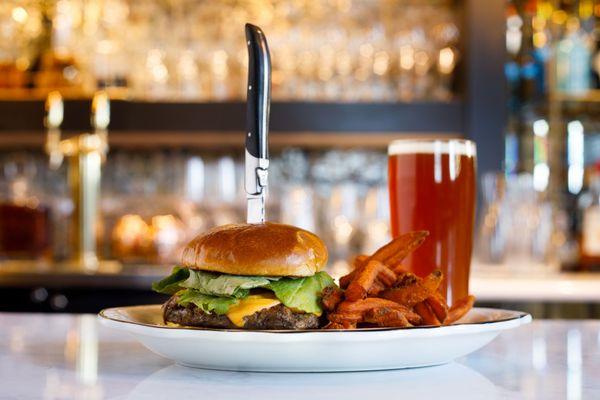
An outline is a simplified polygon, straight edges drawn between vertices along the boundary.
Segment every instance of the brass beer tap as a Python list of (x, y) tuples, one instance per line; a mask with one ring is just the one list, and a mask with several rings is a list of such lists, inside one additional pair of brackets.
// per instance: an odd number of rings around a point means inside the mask
[(110, 121), (110, 102), (106, 92), (101, 91), (95, 94), (92, 101), (91, 124), (93, 128), (93, 133), (82, 133), (62, 140), (60, 127), (63, 119), (63, 105), (62, 96), (57, 92), (51, 92), (48, 96), (46, 103), (46, 114), (45, 123), (47, 130), (46, 151), (49, 156), (51, 168), (58, 168), (65, 156), (68, 161), (68, 180), (73, 204), (72, 235), (73, 256), (71, 261), (78, 267), (87, 271), (96, 271), (99, 266), (97, 254), (97, 236), (101, 170), (101, 164), (105, 160), (108, 149), (107, 136), (107, 128)]

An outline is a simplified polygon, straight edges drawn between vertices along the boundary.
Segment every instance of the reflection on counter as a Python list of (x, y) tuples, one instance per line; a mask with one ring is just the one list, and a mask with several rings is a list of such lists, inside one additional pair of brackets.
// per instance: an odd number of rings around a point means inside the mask
[(12, 396), (18, 398), (37, 398), (98, 399), (103, 398), (156, 399), (188, 398), (203, 394), (217, 393), (220, 399), (238, 399), (247, 395), (249, 391), (260, 393), (263, 399), (280, 399), (283, 392), (289, 399), (326, 398), (364, 399), (369, 396), (392, 398), (400, 393), (407, 398), (436, 398), (455, 394), (461, 399), (519, 399), (594, 399), (599, 390), (597, 376), (600, 370), (600, 327), (598, 322), (535, 321), (530, 325), (504, 334), (480, 351), (444, 366), (380, 372), (362, 372), (349, 374), (280, 374), (215, 371), (180, 367), (153, 354), (126, 336), (98, 325), (92, 316), (62, 316), (5, 314), (0, 317), (0, 341), (8, 344), (0, 365), (4, 379), (15, 384), (9, 389)]

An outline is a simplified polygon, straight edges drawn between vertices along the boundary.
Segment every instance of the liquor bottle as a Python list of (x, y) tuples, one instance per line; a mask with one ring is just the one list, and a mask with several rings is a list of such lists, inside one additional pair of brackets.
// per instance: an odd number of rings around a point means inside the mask
[(521, 29), (523, 35), (520, 49), (516, 57), (517, 62), (520, 70), (520, 83), (518, 92), (518, 96), (521, 106), (529, 104), (537, 98), (540, 91), (538, 85), (538, 77), (543, 70), (543, 66), (539, 64), (538, 60), (536, 59), (535, 48), (532, 40), (531, 15), (527, 13), (522, 15), (524, 23)]
[(590, 69), (591, 63), (591, 52), (589, 35), (581, 27), (578, 19), (572, 16), (567, 23), (567, 32), (564, 38), (558, 42), (556, 50), (556, 84), (558, 90), (570, 93), (583, 93), (590, 89), (591, 73)]
[(580, 194), (577, 204), (579, 209), (580, 221), (580, 269), (585, 270), (596, 270), (600, 269), (600, 161), (587, 169), (588, 188)]
[(597, 26), (594, 31), (593, 37), (594, 39), (594, 54), (592, 60), (592, 88), (596, 89), (600, 88), (600, 26)]
[(24, 167), (19, 163), (15, 162), (9, 162), (4, 165), (4, 182), (8, 183), (0, 189), (0, 258), (17, 259), (34, 259), (49, 258), (51, 250), (50, 208), (42, 203), (32, 188), (33, 180), (31, 165), (23, 163)]

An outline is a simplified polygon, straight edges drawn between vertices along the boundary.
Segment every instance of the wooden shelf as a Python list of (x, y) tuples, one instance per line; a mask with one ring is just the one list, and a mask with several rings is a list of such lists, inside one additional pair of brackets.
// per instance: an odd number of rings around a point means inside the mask
[[(457, 100), (449, 102), (416, 103), (321, 103), (299, 102), (274, 102), (271, 107), (271, 130), (282, 133), (313, 132), (348, 132), (363, 133), (367, 132), (456, 133), (464, 133), (464, 109), (462, 101)], [(178, 103), (166, 102), (160, 103), (116, 100), (111, 102), (111, 122), (109, 127), (110, 131), (159, 133), (170, 132), (243, 132), (245, 124), (245, 102), (209, 103)], [(18, 131), (43, 131), (44, 102), (40, 100), (0, 100), (0, 134)], [(86, 100), (66, 100), (65, 105), (65, 118), (62, 128), (66, 131), (80, 131), (89, 130), (90, 101)]]
[(551, 93), (550, 98), (552, 101), (563, 102), (593, 103), (600, 103), (600, 89), (590, 90), (583, 93), (574, 94), (563, 92), (557, 92)]
[[(385, 150), (390, 142), (396, 139), (417, 137), (422, 138), (460, 138), (464, 136), (459, 133), (443, 133), (411, 132), (396, 133), (390, 132), (337, 132), (333, 133), (325, 132), (318, 133), (312, 132), (285, 132), (271, 131), (269, 135), (269, 144), (271, 149), (275, 150), (287, 147), (297, 147), (318, 149), (331, 148), (353, 148)], [(109, 138), (109, 148), (132, 149), (177, 148), (215, 149), (242, 149), (245, 136), (243, 132), (214, 131), (181, 132), (177, 131), (155, 131), (151, 132), (137, 131), (110, 131)], [(43, 149), (45, 141), (45, 135), (39, 131), (21, 131), (10, 134), (0, 134), (0, 149), (33, 148)]]

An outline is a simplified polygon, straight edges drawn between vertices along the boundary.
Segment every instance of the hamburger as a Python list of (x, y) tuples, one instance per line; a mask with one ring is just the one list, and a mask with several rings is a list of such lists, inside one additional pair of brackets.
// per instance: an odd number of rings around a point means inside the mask
[(335, 285), (334, 281), (323, 269), (327, 262), (328, 253), (324, 244), (317, 235), (293, 226), (275, 223), (259, 224), (234, 224), (217, 227), (193, 239), (183, 250), (181, 265), (174, 267), (171, 275), (152, 285), (156, 292), (173, 295), (163, 306), (164, 323), (195, 327), (264, 330), (296, 330), (320, 328), (322, 319), (321, 293), (327, 287)]

